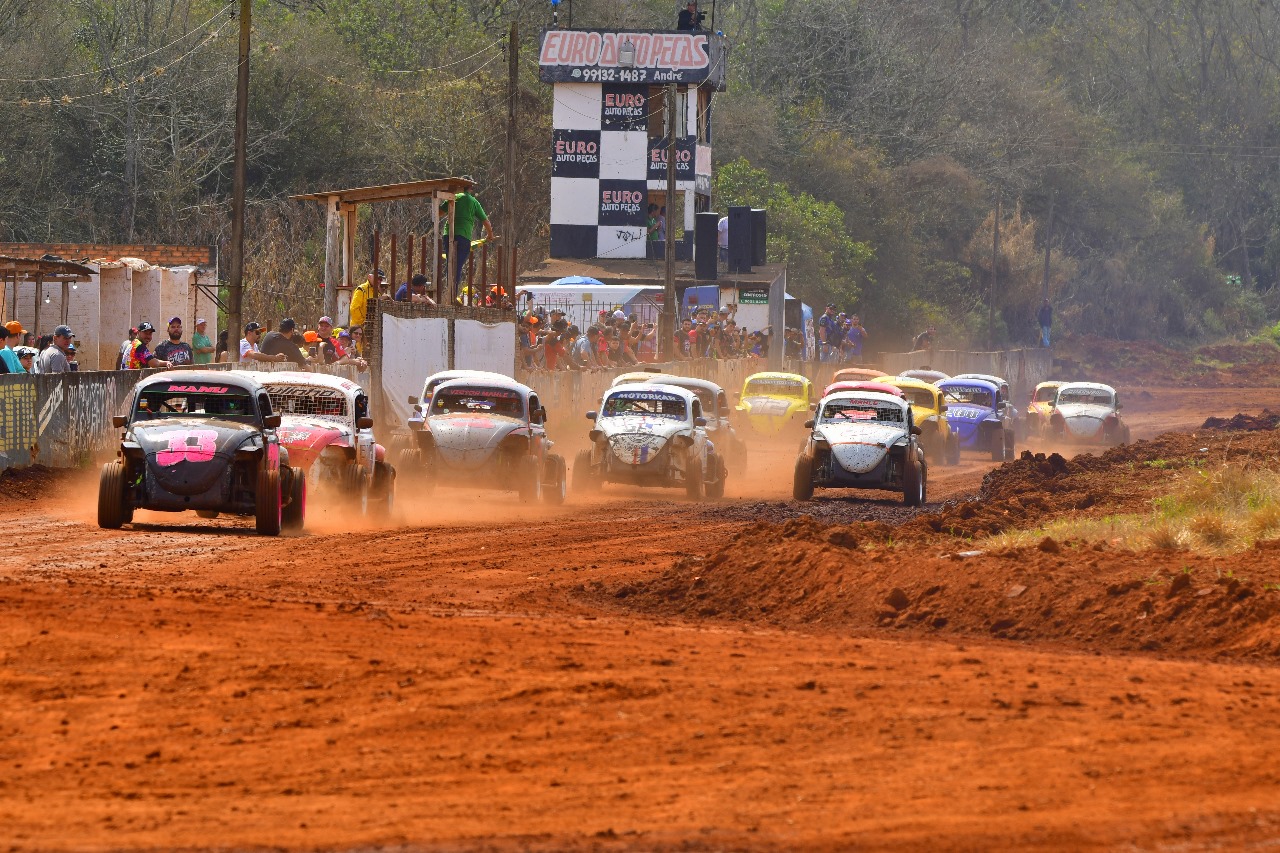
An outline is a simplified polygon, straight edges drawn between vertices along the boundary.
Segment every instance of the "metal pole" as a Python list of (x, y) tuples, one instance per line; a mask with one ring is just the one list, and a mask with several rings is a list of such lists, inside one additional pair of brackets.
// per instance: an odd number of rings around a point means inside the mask
[(668, 222), (665, 244), (665, 264), (664, 301), (659, 332), (659, 353), (665, 346), (671, 361), (675, 356), (673, 349), (676, 317), (675, 260), (673, 229), (670, 225), (675, 206), (676, 104), (677, 89), (675, 84), (669, 84), (666, 93), (667, 140), (666, 153), (666, 181), (665, 200)]
[[(511, 24), (508, 39), (508, 81), (506, 173), (504, 185), (504, 241), (514, 249), (516, 238), (516, 154), (519, 34), (518, 25), (519, 5)], [(514, 261), (514, 251), (502, 253), (500, 257), (505, 259), (509, 256), (512, 262), (509, 270), (500, 259), (499, 284), (511, 297), (514, 303), (515, 270)]]
[(997, 188), (996, 206), (993, 223), (993, 237), (992, 268), (988, 299), (989, 306), (988, 329), (988, 351), (994, 351), (995, 347), (994, 338), (994, 298), (996, 289), (998, 260), (1000, 249), (1000, 237), (999, 230), (1000, 226), (1002, 197), (1000, 188)]
[(1042, 286), (1042, 299), (1049, 300), (1050, 254), (1051, 239), (1054, 220), (1054, 206), (1056, 199), (1056, 190), (1051, 193), (1047, 227), (1044, 238), (1044, 266)]
[(234, 149), (232, 220), (228, 289), (228, 311), (229, 349), (238, 353), (238, 343), (242, 328), (245, 203), (247, 159), (247, 124), (251, 19), (251, 0), (239, 0), (239, 48)]

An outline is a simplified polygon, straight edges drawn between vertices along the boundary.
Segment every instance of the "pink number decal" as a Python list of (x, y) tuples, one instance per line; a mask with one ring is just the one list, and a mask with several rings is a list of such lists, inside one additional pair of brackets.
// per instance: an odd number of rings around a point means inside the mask
[(215, 453), (217, 433), (212, 430), (191, 430), (191, 431), (171, 433), (168, 437), (169, 442), (168, 449), (157, 453), (157, 464), (161, 466), (171, 466), (182, 461), (201, 463), (211, 461)]

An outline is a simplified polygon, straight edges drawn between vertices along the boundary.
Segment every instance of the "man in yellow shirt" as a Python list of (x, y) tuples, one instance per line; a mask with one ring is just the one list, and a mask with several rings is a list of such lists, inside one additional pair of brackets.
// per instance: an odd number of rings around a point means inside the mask
[(381, 269), (368, 273), (366, 282), (362, 283), (356, 287), (353, 293), (350, 305), (350, 319), (349, 326), (363, 326), (367, 315), (367, 304), (370, 299), (377, 299), (381, 290), (381, 284), (385, 279), (385, 275)]

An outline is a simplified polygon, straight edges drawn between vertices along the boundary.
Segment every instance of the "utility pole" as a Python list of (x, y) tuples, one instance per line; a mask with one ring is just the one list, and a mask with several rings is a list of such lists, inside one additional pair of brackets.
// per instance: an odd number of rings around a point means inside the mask
[(1002, 201), (1001, 190), (998, 186), (997, 191), (993, 233), (992, 267), (988, 301), (989, 308), (988, 327), (988, 351), (995, 351), (994, 332), (994, 299), (996, 290), (998, 262), (1000, 247), (1000, 221), (1002, 213), (1001, 209)]
[(667, 138), (666, 153), (666, 185), (665, 198), (667, 222), (665, 246), (665, 278), (663, 307), (659, 332), (659, 353), (665, 346), (672, 361), (676, 357), (673, 349), (676, 317), (675, 260), (672, 220), (675, 208), (676, 142), (676, 100), (677, 88), (675, 84), (669, 84), (666, 93)]
[(1044, 238), (1044, 265), (1042, 287), (1042, 297), (1046, 302), (1049, 298), (1050, 258), (1050, 251), (1052, 232), (1054, 221), (1054, 206), (1056, 199), (1056, 190), (1051, 192), (1047, 226)]
[(515, 291), (516, 275), (516, 149), (519, 33), (518, 25), (519, 5), (510, 26), (507, 46), (508, 70), (506, 162), (506, 173), (504, 189), (504, 206), (505, 210), (504, 239), (505, 250), (501, 255), (505, 267), (499, 277), (514, 307), (518, 308)]
[(246, 149), (251, 19), (251, 0), (239, 0), (239, 58), (236, 97), (231, 240), (227, 315), (229, 348), (238, 354), (238, 343), (242, 330), (245, 204), (247, 157)]

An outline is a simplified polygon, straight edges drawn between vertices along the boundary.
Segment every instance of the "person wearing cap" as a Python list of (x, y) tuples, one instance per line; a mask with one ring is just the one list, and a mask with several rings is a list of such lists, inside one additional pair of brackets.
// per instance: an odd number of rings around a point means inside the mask
[(350, 305), (350, 325), (364, 325), (367, 316), (368, 304), (370, 299), (377, 299), (381, 292), (381, 287), (386, 278), (382, 269), (377, 269), (368, 273), (366, 281), (357, 286), (353, 292)]
[(167, 327), (168, 339), (156, 346), (155, 353), (158, 358), (168, 361), (173, 366), (189, 365), (195, 363), (193, 348), (182, 340), (183, 327), (181, 318), (176, 316), (170, 319)]
[(67, 325), (59, 325), (54, 330), (51, 345), (41, 351), (35, 360), (35, 372), (41, 374), (68, 373), (71, 369), (67, 355), (74, 336), (73, 332)]
[(239, 351), (239, 361), (282, 362), (286, 360), (285, 355), (271, 355), (260, 352), (259, 343), (261, 336), (262, 326), (254, 321), (247, 324), (244, 328), (245, 336), (240, 342)]
[(402, 283), (394, 295), (394, 300), (401, 302), (411, 302), (434, 306), (435, 302), (427, 293), (428, 278), (423, 274), (419, 273), (414, 275), (411, 281)]
[(304, 367), (311, 363), (312, 359), (305, 354), (291, 338), (296, 329), (296, 322), (291, 318), (285, 318), (280, 321), (277, 331), (268, 332), (261, 340), (259, 347), (260, 354), (281, 357), (277, 360), (293, 362), (300, 367)]
[[(470, 254), (472, 237), (476, 222), (482, 223), (489, 241), (495, 240), (495, 233), (484, 209), (474, 194), (475, 181), (465, 175), (463, 179), (469, 184), (464, 191), (456, 194), (454, 203), (455, 207), (454, 217), (455, 231), (451, 244), (450, 253), (455, 275), (454, 281), (461, 286), (463, 269)], [(440, 207), (441, 212), (447, 212), (447, 200)], [(447, 217), (445, 228), (447, 239)]]
[(191, 345), (194, 363), (200, 365), (212, 363), (217, 352), (213, 342), (206, 334), (207, 326), (207, 320), (203, 318), (197, 318)]
[(838, 349), (841, 332), (836, 317), (836, 308), (834, 304), (828, 304), (817, 322), (819, 350), (819, 361), (827, 362), (833, 360)]
[(138, 331), (136, 327), (130, 327), (126, 338), (122, 341), (117, 359), (117, 363), (115, 369), (120, 370), (126, 369), (130, 352), (133, 342), (137, 337)]
[(26, 373), (30, 371), (22, 363), (14, 349), (20, 342), (25, 331), (19, 321), (9, 321), (3, 328), (4, 337), (3, 345), (0, 349), (0, 373)]
[(33, 347), (20, 346), (15, 349), (15, 353), (22, 369), (21, 372), (29, 373), (33, 372), (34, 366), (34, 359), (38, 353)]
[(131, 342), (124, 365), (124, 369), (163, 368), (172, 366), (169, 362), (161, 359), (149, 348), (154, 335), (154, 326), (148, 322), (142, 322), (137, 328), (135, 339)]

